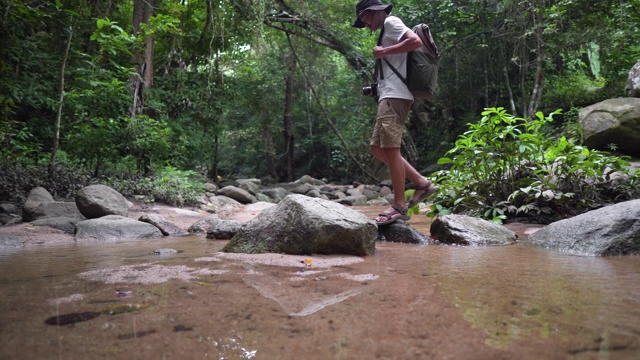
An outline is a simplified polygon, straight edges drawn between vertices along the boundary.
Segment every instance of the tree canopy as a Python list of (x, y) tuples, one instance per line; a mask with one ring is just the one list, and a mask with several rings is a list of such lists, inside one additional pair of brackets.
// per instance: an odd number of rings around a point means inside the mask
[[(168, 166), (174, 169), (200, 172), (210, 178), (244, 176), (267, 178), (277, 181), (292, 180), (304, 174), (339, 182), (368, 181), (378, 177), (379, 166), (368, 153), (368, 137), (375, 109), (372, 99), (362, 95), (361, 88), (371, 82), (373, 59), (370, 52), (377, 39), (370, 31), (352, 28), (356, 1), (328, 0), (55, 0), (0, 0), (0, 111), (0, 135), (3, 165), (47, 163), (52, 177), (61, 162), (72, 163), (90, 171), (94, 176), (125, 173), (149, 173)], [(435, 164), (453, 145), (468, 123), (476, 123), (483, 109), (500, 106), (519, 117), (564, 110), (556, 122), (562, 126), (575, 120), (575, 108), (622, 95), (628, 71), (640, 58), (639, 29), (640, 1), (532, 0), (527, 1), (497, 0), (428, 1), (396, 0), (393, 12), (409, 26), (428, 22), (442, 54), (439, 67), (439, 86), (434, 107), (414, 108), (403, 151), (419, 170)]]

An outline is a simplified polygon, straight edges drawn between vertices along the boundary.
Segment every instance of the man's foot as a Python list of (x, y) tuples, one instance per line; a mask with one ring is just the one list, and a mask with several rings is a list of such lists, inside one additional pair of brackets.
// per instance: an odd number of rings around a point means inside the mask
[(410, 208), (416, 205), (421, 202), (429, 196), (437, 192), (437, 189), (430, 180), (425, 185), (421, 186), (416, 186), (413, 197), (411, 198), (407, 204), (407, 207)]
[(408, 209), (407, 207), (401, 208), (395, 205), (392, 205), (391, 208), (381, 213), (380, 213), (378, 217), (374, 219), (377, 225), (387, 225), (393, 223), (398, 220), (409, 220), (411, 216), (407, 215)]

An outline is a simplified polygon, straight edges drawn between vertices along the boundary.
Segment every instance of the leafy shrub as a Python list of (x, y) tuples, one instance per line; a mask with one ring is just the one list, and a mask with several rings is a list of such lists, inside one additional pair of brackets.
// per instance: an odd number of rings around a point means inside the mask
[(518, 118), (508, 114), (502, 107), (484, 110), (482, 119), (477, 123), (468, 125), (470, 129), (459, 137), (455, 144), (437, 163), (451, 165), (450, 170), (437, 172), (435, 181), (444, 189), (437, 194), (428, 216), (451, 213), (463, 213), (499, 222), (519, 216), (532, 218), (541, 222), (547, 222), (574, 215), (610, 203), (640, 197), (640, 173), (631, 174), (628, 162), (621, 158), (581, 146), (563, 136), (557, 139), (540, 131), (559, 110), (545, 117), (539, 112), (534, 119)]
[(135, 195), (144, 195), (148, 202), (162, 202), (178, 206), (195, 205), (205, 191), (205, 182), (201, 175), (194, 171), (182, 171), (170, 166), (164, 168), (153, 175), (145, 177), (139, 174), (124, 173), (118, 176), (102, 177), (98, 178), (91, 176), (88, 170), (72, 163), (64, 161), (57, 166), (54, 177), (49, 177), (46, 165), (28, 165), (13, 162), (0, 164), (0, 200), (20, 203), (25, 201), (29, 191), (38, 186), (44, 187), (58, 200), (72, 201), (77, 191), (83, 187), (94, 184), (101, 184), (109, 186), (126, 197), (131, 197)]
[(141, 195), (145, 196), (147, 202), (162, 202), (177, 206), (193, 205), (197, 204), (198, 198), (204, 194), (205, 190), (205, 182), (201, 175), (194, 171), (183, 171), (170, 166), (166, 166), (155, 174), (147, 177), (139, 175), (124, 177), (112, 177), (103, 179), (102, 183), (111, 187), (126, 197), (131, 197), (135, 195)]
[(5, 200), (15, 202), (23, 202), (30, 191), (34, 188), (39, 186), (43, 187), (52, 194), (54, 198), (61, 200), (66, 200), (73, 199), (77, 190), (91, 183), (91, 178), (88, 172), (79, 167), (69, 164), (65, 164), (65, 166), (58, 166), (53, 177), (49, 176), (46, 165), (31, 165), (18, 162), (6, 163), (1, 165), (3, 171), (0, 172), (0, 200)]

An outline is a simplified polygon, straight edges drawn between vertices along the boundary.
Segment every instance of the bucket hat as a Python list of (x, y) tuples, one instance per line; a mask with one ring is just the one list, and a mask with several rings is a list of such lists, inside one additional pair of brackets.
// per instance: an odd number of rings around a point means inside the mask
[(359, 16), (363, 11), (368, 10), (384, 10), (388, 14), (390, 14), (393, 7), (392, 3), (388, 5), (383, 5), (380, 0), (359, 0), (356, 5), (355, 9), (356, 15), (356, 19), (352, 26), (358, 28), (364, 28), (365, 24), (360, 20)]

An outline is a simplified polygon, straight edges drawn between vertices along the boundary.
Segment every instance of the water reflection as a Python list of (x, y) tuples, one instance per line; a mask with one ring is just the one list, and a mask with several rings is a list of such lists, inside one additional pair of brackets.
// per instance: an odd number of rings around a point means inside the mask
[[(431, 257), (434, 267), (439, 269), (434, 275), (443, 294), (456, 304), (465, 319), (475, 328), (482, 329), (486, 335), (486, 344), (499, 349), (508, 349), (514, 340), (538, 338), (544, 339), (555, 338), (564, 342), (575, 338), (576, 334), (594, 332), (600, 336), (592, 335), (600, 347), (609, 349), (612, 345), (618, 349), (638, 345), (638, 322), (640, 318), (640, 291), (637, 286), (640, 282), (639, 262), (637, 257), (617, 258), (589, 258), (561, 255), (543, 250), (517, 246), (506, 248), (484, 248), (441, 247), (440, 256)], [(609, 345), (601, 345), (605, 340)]]
[[(192, 237), (157, 241), (31, 249), (0, 256), (0, 358), (48, 358), (125, 357), (135, 348), (141, 358), (277, 358), (281, 359), (420, 358), (598, 358), (633, 359), (640, 353), (640, 256), (590, 258), (564, 255), (519, 245), (502, 247), (420, 246), (408, 244), (378, 243), (376, 254), (365, 258), (345, 258), (344, 263), (330, 265), (321, 257), (314, 257), (309, 268), (303, 257), (276, 265), (256, 255), (250, 262), (239, 257), (218, 255), (225, 243)], [(58, 314), (89, 313), (128, 304), (144, 305), (144, 311), (101, 316), (64, 327), (46, 325), (43, 321)], [(116, 277), (119, 269), (147, 272), (166, 277), (166, 282), (145, 282), (139, 273), (131, 282), (109, 284), (109, 273)], [(159, 257), (152, 252), (160, 248), (178, 249), (179, 254)], [(189, 276), (167, 277), (166, 270), (185, 270)], [(83, 273), (102, 275), (97, 277), (81, 277)]]

